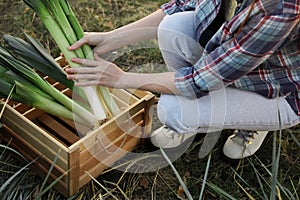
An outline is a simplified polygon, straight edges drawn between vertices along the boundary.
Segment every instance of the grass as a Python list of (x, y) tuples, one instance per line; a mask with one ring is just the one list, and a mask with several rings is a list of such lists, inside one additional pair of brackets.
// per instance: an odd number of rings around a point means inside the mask
[[(297, 126), (290, 129), (283, 130), (281, 134), (277, 133), (270, 134), (257, 154), (248, 159), (236, 161), (225, 158), (222, 152), (222, 147), (231, 130), (224, 131), (209, 157), (199, 159), (198, 155), (200, 147), (203, 141), (203, 135), (199, 135), (185, 153), (167, 167), (148, 173), (131, 173), (119, 171), (115, 169), (107, 169), (100, 177), (93, 177), (92, 181), (81, 189), (78, 195), (73, 198), (78, 200), (99, 199), (128, 199), (132, 200), (145, 199), (189, 199), (273, 199), (272, 195), (277, 195), (276, 199), (299, 199), (300, 183), (300, 144), (300, 128)], [(108, 31), (136, 20), (156, 10), (163, 1), (159, 0), (148, 1), (144, 0), (80, 0), (76, 1), (70, 1), (75, 10), (84, 29), (90, 31)], [(36, 176), (33, 169), (29, 168), (31, 164), (11, 148), (9, 144), (5, 143), (0, 146), (0, 197), (7, 199), (33, 199), (42, 194), (41, 199), (51, 200), (56, 199), (64, 199), (61, 195), (44, 183), (46, 176), (42, 179)], [(2, 0), (0, 4), (1, 19), (0, 24), (0, 38), (5, 34), (10, 34), (23, 38), (25, 32), (40, 40), (55, 58), (59, 52), (48, 33), (31, 10), (27, 8), (21, 0), (14, 1)], [(154, 40), (136, 47), (131, 47), (132, 51), (117, 51), (113, 60), (126, 71), (135, 71), (144, 73), (162, 71), (166, 70)], [(135, 152), (149, 152), (155, 149), (147, 142), (135, 148)], [(156, 128), (161, 124), (155, 119), (153, 126)]]

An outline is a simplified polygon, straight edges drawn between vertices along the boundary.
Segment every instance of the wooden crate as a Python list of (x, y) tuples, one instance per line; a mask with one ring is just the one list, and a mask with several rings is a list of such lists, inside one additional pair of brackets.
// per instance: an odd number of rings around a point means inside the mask
[[(119, 107), (123, 108), (122, 112), (118, 115), (106, 122), (98, 128), (90, 131), (84, 137), (79, 137), (80, 132), (77, 125), (72, 121), (52, 116), (42, 111), (19, 103), (11, 102), (5, 109), (4, 115), (2, 117), (3, 128), (1, 131), (1, 142), (9, 145), (18, 151), (29, 160), (37, 159), (32, 166), (37, 169), (36, 172), (44, 179), (52, 165), (54, 166), (49, 181), (52, 181), (63, 175), (63, 178), (53, 187), (64, 196), (69, 197), (77, 193), (81, 187), (88, 183), (91, 179), (89, 174), (95, 177), (99, 176), (108, 166), (124, 156), (128, 152), (132, 151), (140, 140), (141, 135), (150, 133), (151, 129), (151, 118), (149, 110), (155, 101), (155, 96), (151, 93), (142, 91), (114, 90), (112, 93)], [(66, 95), (71, 95), (72, 92), (50, 79), (47, 80), (51, 82)], [(62, 60), (58, 60), (63, 67), (66, 64)], [(123, 151), (114, 151), (118, 148), (125, 150)], [(58, 160), (54, 163), (55, 157)]]

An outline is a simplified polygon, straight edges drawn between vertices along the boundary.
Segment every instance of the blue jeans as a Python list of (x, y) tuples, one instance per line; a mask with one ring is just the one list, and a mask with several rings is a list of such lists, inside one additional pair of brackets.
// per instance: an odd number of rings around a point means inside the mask
[[(287, 102), (284, 97), (279, 97), (275, 99), (268, 99), (253, 92), (245, 91), (230, 87), (226, 87), (212, 92), (207, 96), (191, 100), (182, 96), (170, 95), (161, 95), (158, 105), (158, 116), (161, 122), (178, 132), (183, 133), (210, 132), (214, 132), (226, 129), (261, 130), (279, 130), (279, 121), (278, 112), (280, 112), (281, 127), (284, 129), (295, 125), (299, 123), (300, 116), (296, 115)], [(173, 71), (181, 67), (192, 66), (199, 58), (202, 55), (203, 49), (195, 39), (194, 20), (194, 11), (178, 13), (166, 16), (161, 23), (158, 29), (158, 37), (159, 47), (165, 62), (169, 69)]]

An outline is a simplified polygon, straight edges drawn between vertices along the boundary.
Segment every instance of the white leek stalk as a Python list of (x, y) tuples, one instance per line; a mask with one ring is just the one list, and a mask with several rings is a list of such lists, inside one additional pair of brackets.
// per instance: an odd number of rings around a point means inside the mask
[[(40, 18), (44, 25), (45, 25), (55, 41), (71, 67), (81, 67), (78, 64), (71, 62), (71, 58), (82, 57), (82, 55), (76, 55), (81, 51), (74, 52), (67, 49), (70, 45), (70, 40), (75, 39), (74, 42), (78, 39), (73, 36), (72, 31), (69, 26), (66, 26), (67, 22), (66, 23), (66, 18), (61, 15), (56, 13), (59, 16), (53, 16), (57, 18), (55, 21), (45, 5), (51, 6), (50, 7), (56, 5), (52, 9), (56, 10), (59, 4), (58, 0), (51, 0), (47, 1), (37, 0), (24, 0), (24, 2), (34, 9), (34, 10)], [(83, 87), (83, 88), (95, 117), (98, 122), (101, 122), (107, 118), (105, 110), (104, 110), (100, 99), (98, 95), (96, 86)], [(66, 31), (61, 31), (66, 27), (68, 34), (66, 38), (65, 34)], [(62, 24), (61, 27), (58, 23)]]

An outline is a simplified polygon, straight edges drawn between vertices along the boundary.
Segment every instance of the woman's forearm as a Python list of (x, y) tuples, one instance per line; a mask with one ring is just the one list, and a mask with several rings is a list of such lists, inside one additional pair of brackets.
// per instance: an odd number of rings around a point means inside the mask
[(160, 9), (153, 13), (137, 21), (124, 26), (114, 30), (110, 32), (111, 37), (110, 39), (115, 42), (120, 42), (118, 43), (123, 44), (119, 46), (123, 46), (136, 43), (137, 42), (143, 41), (154, 38), (157, 36), (157, 30), (158, 26), (164, 17), (165, 16), (164, 12)]
[(138, 73), (125, 72), (116, 65), (101, 58), (96, 56), (94, 60), (75, 58), (74, 57), (71, 61), (86, 67), (71, 68), (65, 69), (68, 74), (68, 79), (76, 80), (75, 85), (77, 86), (81, 86), (100, 85), (112, 88), (129, 89), (137, 89), (160, 93), (169, 94), (180, 94), (175, 84), (175, 72), (155, 73), (148, 73), (144, 74)]
[(144, 90), (158, 93), (167, 94), (177, 94), (178, 96), (179, 92), (177, 88), (176, 88), (174, 80), (175, 72), (167, 72), (163, 73), (144, 74), (136, 73), (127, 73), (121, 78), (120, 85), (116, 87), (125, 88), (130, 88)]

